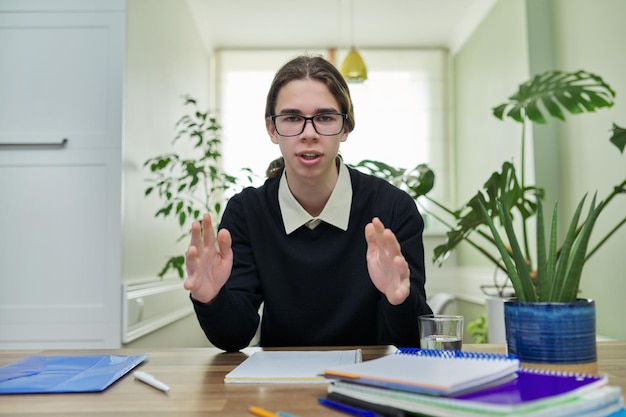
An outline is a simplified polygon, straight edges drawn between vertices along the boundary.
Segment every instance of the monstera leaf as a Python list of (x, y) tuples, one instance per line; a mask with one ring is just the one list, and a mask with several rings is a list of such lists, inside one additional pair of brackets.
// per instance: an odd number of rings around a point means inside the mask
[(544, 111), (548, 112), (551, 116), (565, 121), (564, 110), (572, 114), (577, 114), (594, 111), (601, 108), (612, 106), (615, 93), (599, 76), (582, 70), (572, 73), (554, 70), (539, 74), (532, 79), (520, 85), (518, 91), (509, 98), (509, 102), (496, 106), (493, 110), (493, 115), (502, 120), (507, 116), (523, 124), (525, 117), (532, 122), (542, 124), (546, 123)]
[(433, 261), (441, 263), (456, 246), (463, 241), (475, 230), (481, 226), (489, 226), (481, 208), (485, 208), (491, 217), (500, 218), (500, 213), (497, 206), (498, 202), (504, 202), (510, 217), (515, 210), (522, 219), (526, 219), (534, 215), (537, 210), (537, 199), (542, 197), (543, 191), (535, 186), (530, 186), (522, 188), (516, 174), (515, 166), (509, 162), (504, 162), (501, 172), (494, 172), (480, 191), (453, 214), (457, 222), (455, 227), (447, 232), (446, 242), (434, 248)]
[(610, 139), (610, 142), (614, 144), (620, 151), (622, 154), (626, 146), (626, 129), (620, 127), (614, 123), (613, 126), (613, 134)]
[(415, 200), (419, 197), (424, 196), (434, 188), (435, 174), (426, 164), (418, 164), (414, 169), (395, 168), (383, 162), (372, 160), (363, 160), (353, 166), (362, 171), (386, 180), (409, 193)]

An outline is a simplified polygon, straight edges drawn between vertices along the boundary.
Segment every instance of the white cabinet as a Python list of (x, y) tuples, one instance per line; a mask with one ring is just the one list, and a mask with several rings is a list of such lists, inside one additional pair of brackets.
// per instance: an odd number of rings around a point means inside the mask
[(119, 347), (121, 335), (121, 203), (122, 99), (125, 32), (125, 1), (20, 1), (0, 0), (0, 348), (96, 348)]

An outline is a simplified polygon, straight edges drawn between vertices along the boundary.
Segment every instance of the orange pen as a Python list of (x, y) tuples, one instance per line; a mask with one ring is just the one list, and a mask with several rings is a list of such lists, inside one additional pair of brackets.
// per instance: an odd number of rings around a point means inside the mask
[(252, 414), (259, 417), (279, 417), (279, 415), (270, 411), (264, 409), (256, 406), (250, 406), (248, 410)]

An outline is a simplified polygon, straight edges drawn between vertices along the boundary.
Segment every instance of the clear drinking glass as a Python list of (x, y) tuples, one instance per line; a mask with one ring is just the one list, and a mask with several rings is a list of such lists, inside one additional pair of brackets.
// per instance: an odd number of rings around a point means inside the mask
[(464, 318), (460, 315), (432, 315), (427, 315), (419, 316), (420, 338), (420, 345), (422, 349), (451, 350), (462, 350), (462, 345)]

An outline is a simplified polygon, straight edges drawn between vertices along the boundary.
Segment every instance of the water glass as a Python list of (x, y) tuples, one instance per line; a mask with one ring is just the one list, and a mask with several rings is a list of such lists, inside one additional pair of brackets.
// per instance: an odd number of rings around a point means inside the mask
[(419, 316), (420, 338), (420, 345), (422, 349), (451, 350), (462, 350), (463, 326), (464, 320), (462, 315), (435, 315), (431, 314), (427, 315)]

